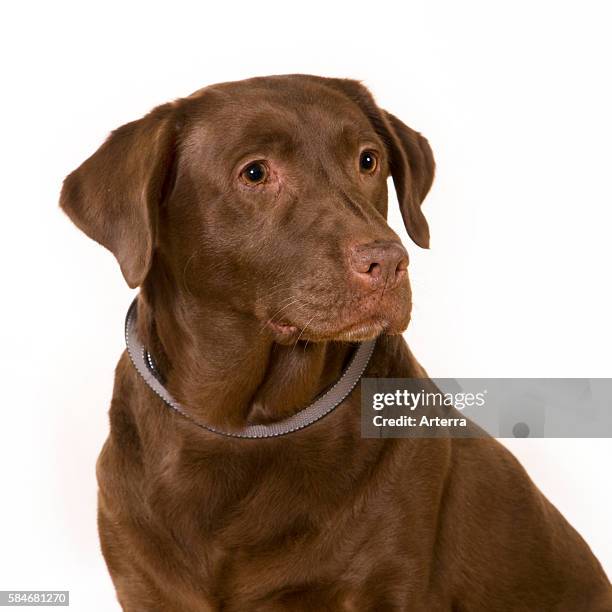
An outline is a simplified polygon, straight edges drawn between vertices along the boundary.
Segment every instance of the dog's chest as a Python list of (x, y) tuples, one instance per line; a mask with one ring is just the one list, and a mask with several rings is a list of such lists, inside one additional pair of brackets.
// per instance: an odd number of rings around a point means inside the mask
[(422, 590), (423, 561), (416, 556), (410, 532), (398, 507), (395, 513), (391, 510), (398, 501), (379, 493), (351, 499), (345, 495), (329, 495), (324, 504), (320, 492), (309, 489), (300, 478), (285, 483), (276, 477), (276, 492), (266, 486), (265, 479), (242, 497), (224, 507), (203, 495), (183, 519), (183, 524), (191, 526), (179, 537), (199, 561), (192, 577), (193, 581), (204, 586), (222, 610), (332, 610), (336, 611), (407, 610), (406, 603)]

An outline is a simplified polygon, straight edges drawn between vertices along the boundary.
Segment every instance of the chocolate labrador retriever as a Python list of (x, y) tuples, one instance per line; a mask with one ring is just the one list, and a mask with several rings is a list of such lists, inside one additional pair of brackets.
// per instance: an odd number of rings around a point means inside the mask
[(356, 81), (290, 74), (211, 86), (161, 107), (113, 132), (106, 142), (64, 181), (60, 205), (81, 230), (113, 252), (130, 287), (139, 287), (135, 335), (154, 360), (151, 372), (180, 408), (182, 416), (150, 388), (125, 352), (119, 361), (110, 413), (110, 434), (97, 463), (101, 547), (124, 610), (132, 612), (403, 611), (611, 611), (611, 585), (588, 546), (533, 484), (517, 461), (495, 439), (363, 439), (360, 434), (359, 384), (327, 415), (288, 434), (247, 438), (236, 433), (285, 422), (341, 379), (357, 347), (369, 342), (374, 346), (366, 373), (369, 377), (426, 377), (400, 334), (409, 323), (411, 304), (406, 251), (387, 223), (387, 176), (393, 178), (407, 232), (417, 245), (428, 248), (429, 230), (420, 206), (432, 183), (435, 162), (426, 139), (377, 105), (367, 89)]

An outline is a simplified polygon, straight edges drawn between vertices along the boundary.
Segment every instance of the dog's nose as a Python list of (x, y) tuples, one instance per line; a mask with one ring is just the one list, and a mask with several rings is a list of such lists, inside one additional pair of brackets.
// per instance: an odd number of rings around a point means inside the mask
[(372, 243), (356, 245), (350, 249), (350, 263), (354, 278), (363, 289), (374, 290), (381, 288), (392, 289), (405, 277), (408, 263), (408, 253), (400, 243), (392, 241), (377, 241)]

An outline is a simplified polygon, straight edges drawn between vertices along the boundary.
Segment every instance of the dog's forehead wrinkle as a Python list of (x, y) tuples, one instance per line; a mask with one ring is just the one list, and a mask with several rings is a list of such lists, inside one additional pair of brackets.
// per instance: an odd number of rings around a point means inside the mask
[[(351, 97), (323, 82), (318, 82), (307, 75), (280, 75), (269, 77), (257, 77), (243, 81), (227, 82), (206, 87), (191, 94), (188, 99), (195, 99), (202, 107), (206, 116), (212, 111), (229, 111), (231, 117), (239, 117), (246, 111), (266, 109), (274, 114), (282, 114), (291, 113), (304, 123), (311, 119), (318, 125), (325, 123), (331, 125), (346, 120), (348, 128), (353, 125), (366, 130), (372, 128), (371, 122), (362, 109)], [(325, 121), (321, 123), (321, 114), (325, 114)]]

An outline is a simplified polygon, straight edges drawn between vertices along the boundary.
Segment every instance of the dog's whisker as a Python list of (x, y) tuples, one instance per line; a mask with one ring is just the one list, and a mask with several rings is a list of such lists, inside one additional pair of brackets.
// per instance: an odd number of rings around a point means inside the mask
[(315, 318), (318, 315), (314, 314), (309, 320), (301, 331), (292, 347), (291, 351), (292, 353), (302, 336), (310, 324)]
[[(291, 288), (291, 283), (280, 284), (280, 283), (272, 286), (270, 290), (265, 292), (265, 297), (268, 298), (273, 297)], [(288, 299), (287, 297), (282, 299)]]
[(289, 302), (283, 306), (263, 324), (260, 330), (260, 333), (262, 333), (267, 325), (273, 322), (273, 320), (287, 308), (300, 301), (299, 298), (294, 298)]
[(190, 264), (192, 260), (198, 253), (198, 249), (196, 249), (188, 258), (183, 269), (182, 277), (183, 283), (184, 288), (189, 295), (193, 297), (193, 294), (188, 285), (187, 278), (187, 271)]

